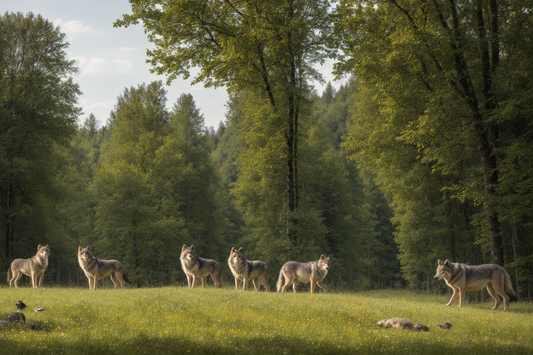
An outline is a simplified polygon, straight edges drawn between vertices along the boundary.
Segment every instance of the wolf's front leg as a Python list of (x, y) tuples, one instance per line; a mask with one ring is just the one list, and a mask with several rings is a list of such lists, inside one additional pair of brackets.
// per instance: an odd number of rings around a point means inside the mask
[(452, 287), (453, 291), (453, 292), (452, 296), (450, 300), (446, 306), (451, 306), (455, 300), (456, 300), (459, 295), (459, 289), (453, 288)]
[(37, 285), (38, 281), (34, 271), (31, 271), (32, 286), (33, 288), (37, 288)]
[(198, 281), (198, 277), (194, 275), (192, 277), (192, 284), (191, 288), (195, 288), (197, 284)]
[(240, 280), (237, 278), (235, 278), (235, 282), (236, 290), (239, 290), (240, 286)]
[(94, 280), (92, 276), (88, 275), (87, 276), (88, 279), (90, 290), (94, 289), (93, 288)]
[(319, 280), (318, 282), (317, 280), (317, 285), (323, 289), (325, 293), (329, 292), (329, 290), (327, 286), (323, 284), (321, 280)]

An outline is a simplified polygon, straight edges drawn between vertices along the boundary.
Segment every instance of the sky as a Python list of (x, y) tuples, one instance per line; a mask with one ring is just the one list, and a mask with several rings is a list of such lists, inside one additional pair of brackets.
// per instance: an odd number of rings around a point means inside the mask
[[(65, 33), (69, 46), (66, 51), (69, 59), (77, 61), (75, 65), (79, 70), (74, 76), (74, 81), (79, 84), (82, 94), (79, 99), (79, 105), (84, 110), (79, 119), (81, 125), (92, 112), (101, 126), (105, 124), (115, 105), (117, 97), (121, 95), (125, 88), (136, 87), (140, 84), (160, 80), (166, 85), (166, 77), (150, 73), (151, 66), (146, 63), (146, 50), (153, 46), (148, 41), (141, 25), (131, 26), (127, 28), (114, 28), (113, 23), (131, 10), (128, 0), (0, 0), (0, 10), (2, 14), (6, 12), (18, 12), (39, 14), (61, 28), (61, 32)], [(228, 96), (225, 88), (206, 88), (201, 84), (191, 85), (191, 81), (178, 78), (166, 87), (167, 93), (167, 105), (169, 110), (184, 92), (193, 95), (196, 105), (204, 116), (206, 126), (218, 127), (220, 122), (225, 120), (226, 104)], [(333, 80), (330, 61), (321, 70), (326, 80)], [(321, 91), (323, 85), (315, 83), (317, 90)]]

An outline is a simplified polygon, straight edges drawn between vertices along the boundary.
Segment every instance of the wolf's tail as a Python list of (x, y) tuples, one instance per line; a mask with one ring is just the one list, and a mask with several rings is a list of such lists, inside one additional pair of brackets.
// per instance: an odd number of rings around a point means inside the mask
[(132, 283), (129, 279), (125, 271), (124, 270), (123, 277), (124, 281), (128, 284), (131, 284)]
[(279, 277), (277, 282), (276, 284), (277, 292), (280, 292), (283, 285), (285, 281), (285, 278), (283, 272), (283, 266), (280, 271)]
[(7, 281), (10, 282), (12, 278), (12, 271), (10, 266), (7, 272)]
[(512, 286), (511, 280), (508, 274), (506, 272), (505, 277), (505, 292), (509, 297), (509, 302), (514, 302), (518, 301), (518, 296), (514, 291), (514, 290)]

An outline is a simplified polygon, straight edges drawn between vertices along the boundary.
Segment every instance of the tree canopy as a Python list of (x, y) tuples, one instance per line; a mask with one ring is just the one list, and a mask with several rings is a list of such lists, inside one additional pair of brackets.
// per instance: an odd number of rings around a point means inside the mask
[(80, 109), (76, 106), (80, 89), (70, 78), (77, 70), (73, 61), (67, 59), (66, 49), (68, 45), (59, 29), (39, 15), (7, 12), (0, 16), (0, 217), (0, 235), (2, 260), (8, 260), (22, 251), (35, 253), (38, 244), (57, 236), (48, 214), (57, 212), (53, 207), (64, 198), (62, 182), (57, 178), (56, 171), (66, 168), (55, 150), (58, 145), (68, 146), (76, 130), (76, 122)]

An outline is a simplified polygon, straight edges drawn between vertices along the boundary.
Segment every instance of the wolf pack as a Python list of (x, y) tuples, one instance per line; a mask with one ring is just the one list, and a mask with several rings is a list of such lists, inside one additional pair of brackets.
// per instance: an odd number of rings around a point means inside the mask
[[(503, 298), (504, 310), (509, 310), (509, 303), (519, 299), (513, 289), (509, 275), (505, 269), (495, 264), (487, 264), (474, 266), (465, 264), (438, 260), (435, 280), (444, 279), (446, 283), (453, 291), (452, 297), (446, 306), (451, 306), (459, 297), (459, 306), (463, 307), (466, 291), (483, 289), (485, 286), (495, 302), (492, 309), (497, 310)], [(317, 286), (328, 292), (328, 288), (323, 282), (331, 266), (331, 259), (322, 254), (318, 260), (307, 262), (288, 261), (281, 267), (276, 285), (277, 292), (285, 292), (291, 285), (296, 294), (299, 282), (310, 283), (310, 293), (314, 293)], [(124, 288), (126, 283), (130, 284), (125, 268), (120, 261), (99, 259), (93, 256), (90, 246), (84, 247), (78, 246), (78, 261), (88, 280), (90, 290), (96, 290), (99, 280), (109, 276), (116, 288)], [(269, 280), (270, 270), (266, 262), (257, 260), (251, 261), (246, 258), (243, 248), (236, 249), (232, 247), (228, 260), (228, 265), (235, 279), (235, 288), (246, 290), (250, 280), (259, 292), (261, 283), (266, 291), (270, 292)], [(221, 263), (214, 260), (202, 258), (197, 255), (194, 245), (189, 246), (183, 245), (180, 257), (181, 264), (187, 279), (188, 287), (195, 288), (199, 278), (202, 282), (202, 286), (206, 288), (207, 278), (210, 275), (217, 288), (223, 286)], [(50, 247), (38, 245), (36, 256), (28, 259), (15, 259), (8, 270), (7, 277), (10, 287), (14, 284), (18, 288), (17, 282), (24, 275), (30, 276), (34, 288), (41, 287), (50, 254)], [(382, 328), (394, 327), (425, 330), (424, 326), (419, 324), (415, 325), (403, 318), (392, 318), (377, 322)]]

